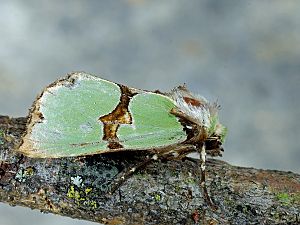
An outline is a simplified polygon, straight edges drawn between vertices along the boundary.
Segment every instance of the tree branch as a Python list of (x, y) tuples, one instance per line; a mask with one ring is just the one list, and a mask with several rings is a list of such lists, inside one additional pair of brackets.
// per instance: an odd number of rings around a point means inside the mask
[(13, 205), (18, 205), (75, 218), (110, 224), (295, 224), (299, 223), (300, 209), (300, 175), (290, 172), (286, 172), (237, 167), (218, 160), (210, 160), (207, 167), (208, 187), (211, 197), (219, 208), (216, 212), (205, 206), (199, 182), (199, 176), (198, 165), (188, 160), (181, 161), (156, 162), (129, 178), (111, 197), (106, 194), (116, 175), (125, 169), (132, 167), (145, 158), (145, 152), (124, 152), (96, 155), (83, 158), (41, 159), (31, 159), (15, 153), (14, 150), (19, 143), (25, 128), (26, 118), (11, 118), (0, 115), (0, 201)]

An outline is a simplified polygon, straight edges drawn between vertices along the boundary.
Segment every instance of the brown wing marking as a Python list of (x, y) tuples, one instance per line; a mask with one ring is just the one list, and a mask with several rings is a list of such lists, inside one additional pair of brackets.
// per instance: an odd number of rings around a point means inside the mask
[(119, 140), (117, 136), (117, 132), (120, 125), (125, 124), (132, 124), (132, 117), (128, 109), (129, 103), (131, 99), (136, 93), (132, 93), (126, 86), (120, 85), (119, 85), (122, 94), (121, 95), (119, 104), (116, 107), (113, 111), (106, 115), (100, 117), (99, 119), (103, 124), (103, 132), (104, 134), (102, 140), (108, 141), (108, 148), (111, 149), (116, 149), (123, 148), (123, 147), (119, 142)]

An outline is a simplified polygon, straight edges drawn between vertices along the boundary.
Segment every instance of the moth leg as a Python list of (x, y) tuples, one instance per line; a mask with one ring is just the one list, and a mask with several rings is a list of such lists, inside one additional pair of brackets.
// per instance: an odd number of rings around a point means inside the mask
[(123, 183), (135, 173), (140, 170), (141, 170), (147, 166), (155, 161), (164, 159), (167, 160), (180, 159), (184, 157), (191, 152), (195, 152), (195, 147), (191, 145), (181, 145), (176, 147), (174, 148), (176, 149), (163, 148), (158, 150), (154, 153), (150, 155), (143, 161), (139, 163), (135, 166), (125, 171), (120, 173), (116, 179), (116, 180), (112, 185), (109, 194), (113, 194)]
[(121, 173), (116, 180), (112, 185), (109, 193), (110, 195), (114, 193), (123, 183), (135, 173), (140, 170), (144, 168), (151, 163), (152, 163), (159, 158), (158, 157), (157, 154), (155, 154), (150, 157), (148, 155), (147, 159), (141, 162), (135, 166)]
[(168, 160), (181, 160), (185, 158), (189, 154), (196, 151), (196, 149), (194, 145), (185, 144), (187, 145), (180, 146), (179, 145), (177, 149), (170, 150), (172, 151), (165, 152), (162, 154), (160, 154), (164, 156), (162, 157)]
[(201, 148), (201, 149), (198, 150), (200, 154), (200, 173), (201, 177), (200, 180), (200, 184), (202, 188), (203, 192), (203, 196), (206, 202), (213, 210), (217, 210), (217, 206), (214, 204), (209, 195), (208, 192), (206, 185), (206, 173), (205, 169), (206, 161), (206, 153), (205, 144), (203, 144)]
[[(203, 193), (203, 196), (205, 201), (212, 210), (217, 210), (218, 208), (213, 202), (208, 193), (207, 187), (206, 184), (206, 170), (205, 172), (206, 166), (206, 147), (204, 142), (201, 148), (197, 148), (197, 150), (200, 155), (200, 168), (199, 166), (200, 172), (200, 185), (202, 189)], [(195, 151), (195, 149), (191, 148), (185, 148), (187, 149), (182, 148), (178, 148), (177, 151), (178, 155), (174, 156), (173, 154), (172, 156), (172, 152), (176, 151), (176, 150), (170, 151), (169, 155), (166, 155), (166, 152), (165, 155), (167, 160), (178, 159), (183, 159), (187, 155), (190, 153)]]

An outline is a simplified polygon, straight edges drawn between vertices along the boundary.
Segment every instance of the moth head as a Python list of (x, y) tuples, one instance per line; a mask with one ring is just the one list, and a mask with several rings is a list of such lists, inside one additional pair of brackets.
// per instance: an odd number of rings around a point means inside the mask
[(167, 95), (174, 100), (176, 106), (176, 110), (178, 110), (181, 114), (185, 115), (186, 119), (196, 125), (203, 128), (207, 133), (207, 137), (217, 137), (223, 142), (225, 138), (227, 130), (219, 121), (218, 112), (220, 107), (217, 102), (211, 103), (203, 97), (199, 95), (192, 94), (185, 86), (180, 86), (174, 89)]

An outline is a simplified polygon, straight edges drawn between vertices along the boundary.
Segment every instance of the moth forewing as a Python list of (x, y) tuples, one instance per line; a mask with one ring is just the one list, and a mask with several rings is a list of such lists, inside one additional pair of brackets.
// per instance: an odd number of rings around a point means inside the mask
[(83, 73), (74, 73), (49, 85), (36, 100), (30, 112), (26, 131), (18, 151), (30, 157), (49, 158), (53, 158), (73, 156), (99, 154), (107, 152), (147, 149), (159, 148), (170, 145), (178, 144), (186, 140), (187, 136), (181, 124), (176, 116), (170, 114), (171, 109), (176, 107), (175, 102), (167, 96), (160, 94), (127, 87), (96, 77)]

